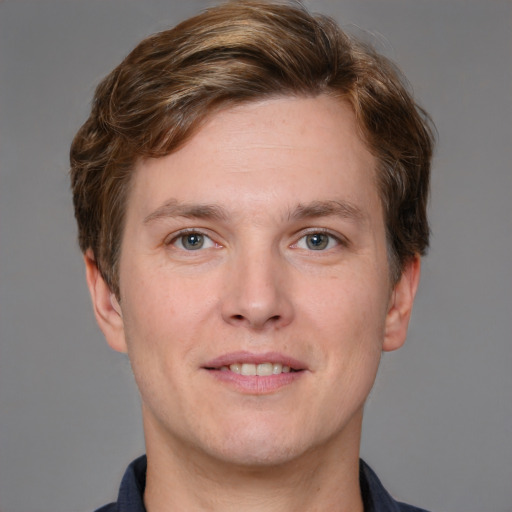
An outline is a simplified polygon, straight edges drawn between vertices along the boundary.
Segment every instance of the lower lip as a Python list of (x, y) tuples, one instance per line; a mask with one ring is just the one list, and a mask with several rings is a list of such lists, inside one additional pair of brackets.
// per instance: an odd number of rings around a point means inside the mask
[(240, 392), (256, 395), (263, 395), (272, 393), (299, 380), (303, 375), (305, 371), (299, 371), (266, 376), (247, 376), (235, 373), (231, 371), (211, 370), (207, 370), (214, 378), (233, 387)]

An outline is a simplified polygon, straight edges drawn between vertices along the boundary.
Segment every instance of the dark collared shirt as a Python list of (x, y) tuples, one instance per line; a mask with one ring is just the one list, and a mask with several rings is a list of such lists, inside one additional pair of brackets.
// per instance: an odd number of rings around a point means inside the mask
[[(143, 501), (143, 496), (145, 487), (147, 462), (146, 456), (142, 456), (130, 464), (125, 473), (121, 483), (117, 502), (104, 506), (95, 512), (146, 512)], [(402, 503), (395, 501), (384, 488), (376, 475), (366, 463), (360, 460), (360, 483), (364, 506), (364, 512), (427, 512), (427, 511)]]

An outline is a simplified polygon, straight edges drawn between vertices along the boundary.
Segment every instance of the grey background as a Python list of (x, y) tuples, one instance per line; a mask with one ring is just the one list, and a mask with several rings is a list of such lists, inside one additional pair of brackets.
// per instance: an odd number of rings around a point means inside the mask
[[(399, 63), (414, 86), (417, 95), (436, 120), (440, 141), (434, 167), (431, 208), (432, 248), (426, 260), (408, 341), (402, 350), (386, 355), (366, 412), (362, 453), (395, 496), (436, 511), (459, 512), (512, 511), (512, 202), (511, 156), (512, 136), (512, 3), (505, 1), (421, 0), (411, 1), (308, 1), (311, 8), (335, 16), (347, 29), (368, 29), (380, 49)], [(212, 3), (204, 1), (122, 0), (0, 0), (0, 219), (1, 249), (0, 446), (0, 508), (2, 512), (76, 512), (90, 510), (113, 499), (126, 464), (144, 450), (138, 398), (127, 359), (109, 350), (94, 322), (77, 245), (67, 175), (67, 155), (72, 136), (86, 116), (95, 85), (142, 37), (173, 24)]]

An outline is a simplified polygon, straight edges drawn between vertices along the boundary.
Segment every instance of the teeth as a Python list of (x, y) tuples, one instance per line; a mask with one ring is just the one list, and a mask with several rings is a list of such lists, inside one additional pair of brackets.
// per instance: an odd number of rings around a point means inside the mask
[(259, 364), (256, 368), (256, 374), (260, 376), (268, 376), (273, 374), (273, 367), (272, 363), (262, 363), (264, 364)]
[(282, 371), (282, 364), (278, 363), (274, 363), (272, 366), (272, 373), (275, 374), (280, 374)]
[[(255, 364), (245, 363), (240, 363), (230, 364), (229, 369), (234, 373), (246, 376), (264, 376), (277, 375), (283, 373), (288, 373), (291, 371), (291, 367), (278, 363), (266, 362), (268, 363)], [(229, 367), (223, 366), (220, 371), (226, 371)]]
[(250, 376), (256, 375), (256, 365), (252, 364), (245, 364), (245, 363), (241, 365), (241, 375)]
[(233, 364), (229, 366), (230, 370), (235, 373), (240, 374), (241, 372), (241, 365), (239, 364)]

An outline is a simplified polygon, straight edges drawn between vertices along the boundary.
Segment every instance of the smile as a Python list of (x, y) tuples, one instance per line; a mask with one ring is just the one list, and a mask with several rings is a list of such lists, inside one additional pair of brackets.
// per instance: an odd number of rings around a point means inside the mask
[(245, 376), (263, 376), (278, 375), (282, 373), (288, 373), (295, 370), (291, 369), (289, 366), (278, 363), (265, 362), (260, 364), (242, 363), (235, 363), (228, 366), (222, 366), (219, 371), (228, 371)]
[(302, 362), (296, 359), (277, 352), (269, 352), (257, 354), (245, 351), (239, 351), (222, 355), (204, 364), (203, 368), (209, 370), (215, 370), (225, 372), (230, 372), (244, 376), (269, 376), (302, 371), (307, 369), (307, 366)]
[(270, 394), (301, 380), (308, 372), (307, 366), (302, 362), (286, 355), (275, 352), (269, 352), (257, 354), (243, 351), (225, 354), (210, 361), (202, 367), (217, 381), (232, 388), (241, 393), (253, 395), (265, 395)]

